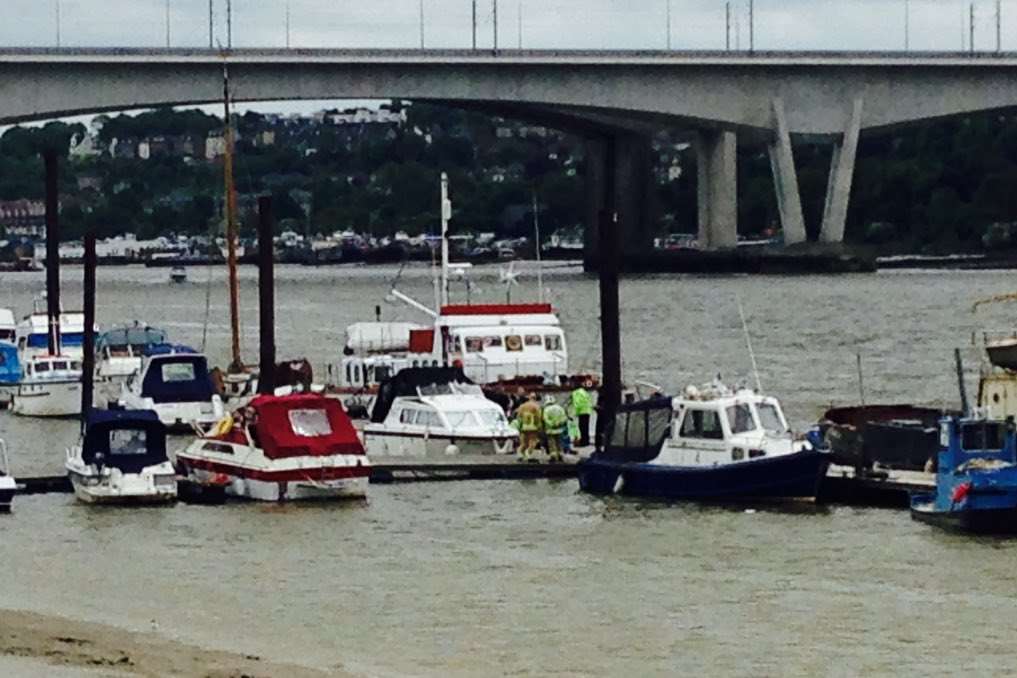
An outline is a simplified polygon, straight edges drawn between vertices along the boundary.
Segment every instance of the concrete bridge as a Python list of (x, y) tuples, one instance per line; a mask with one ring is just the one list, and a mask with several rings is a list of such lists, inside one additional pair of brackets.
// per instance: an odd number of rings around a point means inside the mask
[(700, 240), (710, 248), (736, 245), (737, 194), (736, 153), (739, 141), (767, 144), (786, 244), (805, 242), (806, 234), (793, 155), (794, 139), (826, 140), (834, 149), (820, 240), (842, 241), (859, 135), (917, 121), (987, 110), (1017, 107), (1017, 54), (908, 53), (640, 52), (417, 50), (233, 50), (226, 54), (210, 50), (174, 49), (0, 49), (0, 125), (84, 113), (215, 102), (221, 100), (223, 61), (229, 61), (234, 96), (239, 102), (334, 98), (397, 98), (438, 101), (532, 119), (583, 134), (588, 141), (589, 226), (598, 253), (604, 381), (609, 411), (620, 398), (621, 371), (618, 285), (620, 256), (632, 243), (637, 252), (650, 233), (652, 157), (649, 133), (666, 125), (692, 130), (698, 151)]
[(835, 146), (820, 240), (832, 243), (842, 241), (859, 135), (917, 121), (984, 110), (1017, 107), (1017, 54), (704, 52), (242, 49), (228, 52), (188, 49), (0, 49), (0, 123), (6, 124), (75, 114), (220, 101), (223, 60), (229, 61), (234, 95), (239, 102), (333, 98), (399, 98), (438, 101), (521, 117), (584, 134), (590, 141), (590, 224), (605, 207), (605, 179), (616, 186), (615, 205), (619, 222), (637, 247), (651, 231), (648, 214), (650, 175), (649, 131), (668, 125), (693, 130), (699, 161), (699, 228), (701, 241), (708, 247), (730, 247), (736, 244), (737, 197), (736, 152), (739, 141), (768, 145), (786, 244), (807, 239), (792, 152), (794, 139), (823, 140)]

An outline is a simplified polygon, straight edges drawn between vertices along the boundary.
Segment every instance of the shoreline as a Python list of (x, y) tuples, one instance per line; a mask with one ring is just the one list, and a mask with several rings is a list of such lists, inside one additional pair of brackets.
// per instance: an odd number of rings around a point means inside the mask
[(267, 678), (284, 675), (288, 678), (321, 678), (327, 676), (350, 676), (338, 665), (326, 671), (305, 666), (276, 662), (252, 655), (208, 649), (168, 639), (155, 632), (147, 633), (125, 630), (102, 624), (19, 610), (0, 609), (0, 667), (7, 660), (81, 670), (81, 675), (144, 676), (178, 676), (184, 678), (230, 678), (242, 676), (253, 678)]

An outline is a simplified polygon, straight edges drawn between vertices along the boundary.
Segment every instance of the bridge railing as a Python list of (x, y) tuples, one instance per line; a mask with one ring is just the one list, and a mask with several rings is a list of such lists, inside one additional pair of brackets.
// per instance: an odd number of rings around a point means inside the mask
[(816, 0), (792, 5), (782, 0), (644, 0), (638, 3), (609, 0), (373, 0), (367, 4), (334, 0), (177, 0), (5, 0), (6, 21), (0, 23), (0, 47), (24, 47), (384, 48), (397, 49), (462, 48), (488, 51), (601, 49), (608, 50), (814, 51), (837, 50), (862, 51), (990, 53), (1017, 49), (1017, 4), (1010, 0)]

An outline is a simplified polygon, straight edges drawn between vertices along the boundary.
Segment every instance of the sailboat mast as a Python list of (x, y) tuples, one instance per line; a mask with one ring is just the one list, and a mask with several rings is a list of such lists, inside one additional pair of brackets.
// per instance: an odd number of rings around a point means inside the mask
[(227, 254), (231, 339), (231, 369), (242, 369), (240, 350), (239, 292), (237, 269), (237, 211), (233, 161), (234, 157), (234, 134), (231, 113), (228, 65), (224, 63), (223, 73), (224, 91), (224, 115), (225, 127), (224, 140), (225, 144), (224, 167), (226, 227)]
[[(441, 302), (442, 306), (448, 305), (449, 301), (449, 254), (448, 223), (451, 217), (451, 203), (449, 199), (449, 182), (448, 175), (442, 171), (441, 178), (441, 255), (442, 259), (441, 278)], [(439, 307), (438, 312), (442, 312)]]

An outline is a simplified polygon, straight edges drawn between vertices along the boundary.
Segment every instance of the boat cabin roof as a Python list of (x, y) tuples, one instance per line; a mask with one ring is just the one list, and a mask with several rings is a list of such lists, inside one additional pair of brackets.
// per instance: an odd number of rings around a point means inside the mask
[(419, 389), (423, 388), (432, 393), (437, 393), (439, 389), (452, 388), (450, 384), (467, 385), (473, 384), (464, 374), (461, 368), (443, 367), (420, 367), (402, 369), (380, 385), (371, 416), (371, 422), (382, 423), (386, 418), (396, 398), (410, 396), (420, 396)]
[(147, 359), (142, 376), (141, 396), (153, 399), (157, 403), (204, 402), (211, 400), (216, 390), (210, 377), (206, 358), (202, 355), (193, 353), (171, 353), (151, 356)]
[(458, 327), (511, 325), (556, 326), (561, 324), (550, 304), (475, 304), (473, 305), (447, 305), (442, 307), (439, 317), (435, 321), (436, 326)]
[(165, 344), (167, 337), (166, 332), (160, 329), (136, 323), (132, 325), (127, 325), (111, 328), (99, 336), (96, 343), (97, 350), (108, 348), (114, 349), (119, 348), (149, 346)]
[(87, 417), (81, 457), (87, 463), (114, 467), (126, 473), (139, 473), (142, 469), (167, 461), (166, 444), (166, 429), (155, 412), (146, 410), (92, 410)]
[(258, 443), (268, 459), (280, 459), (303, 456), (364, 455), (365, 451), (354, 426), (338, 400), (311, 393), (281, 396), (269, 395), (257, 396), (250, 404), (256, 418), (254, 426)]

